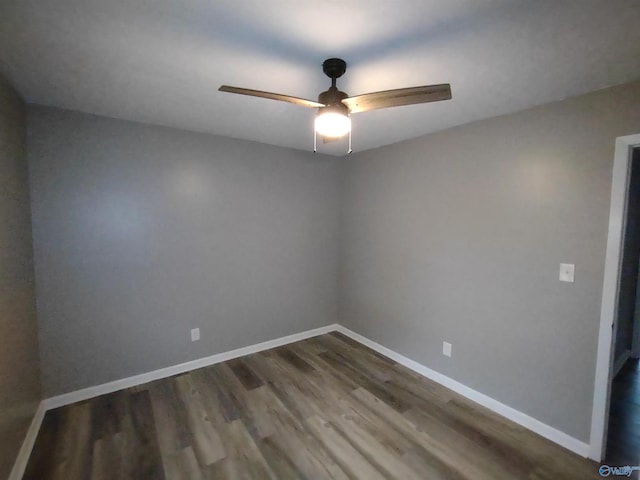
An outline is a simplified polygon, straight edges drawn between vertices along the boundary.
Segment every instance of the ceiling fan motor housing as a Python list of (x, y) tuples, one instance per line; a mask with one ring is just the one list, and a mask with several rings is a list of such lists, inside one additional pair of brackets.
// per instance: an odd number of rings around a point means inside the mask
[(334, 86), (332, 86), (326, 91), (319, 94), (318, 98), (318, 102), (323, 104), (327, 106), (339, 106), (343, 107), (348, 110), (346, 106), (342, 102), (343, 99), (348, 98), (348, 94), (339, 90)]

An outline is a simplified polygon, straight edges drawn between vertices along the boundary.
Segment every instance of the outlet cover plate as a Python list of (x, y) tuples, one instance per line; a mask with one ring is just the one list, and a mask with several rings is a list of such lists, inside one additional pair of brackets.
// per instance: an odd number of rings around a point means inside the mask
[(191, 330), (191, 342), (196, 341), (200, 339), (200, 330), (199, 328), (195, 328)]

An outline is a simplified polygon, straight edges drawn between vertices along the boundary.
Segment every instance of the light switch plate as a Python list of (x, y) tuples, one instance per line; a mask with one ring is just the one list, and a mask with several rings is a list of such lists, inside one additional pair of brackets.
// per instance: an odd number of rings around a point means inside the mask
[(200, 330), (199, 328), (195, 328), (191, 330), (191, 342), (196, 341), (200, 339)]
[(559, 280), (561, 281), (573, 283), (574, 282), (575, 264), (560, 264), (560, 269)]
[(452, 356), (452, 347), (451, 343), (445, 341), (444, 343), (443, 341), (443, 355), (450, 357)]

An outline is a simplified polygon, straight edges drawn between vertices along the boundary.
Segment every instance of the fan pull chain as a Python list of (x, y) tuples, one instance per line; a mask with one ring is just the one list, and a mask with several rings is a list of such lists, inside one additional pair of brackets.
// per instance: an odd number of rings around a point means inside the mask
[(351, 154), (352, 152), (352, 131), (350, 130), (349, 129), (348, 148), (347, 154)]

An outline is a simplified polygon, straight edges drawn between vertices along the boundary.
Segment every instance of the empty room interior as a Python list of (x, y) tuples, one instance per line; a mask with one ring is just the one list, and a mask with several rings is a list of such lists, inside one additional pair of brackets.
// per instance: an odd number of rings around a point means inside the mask
[(629, 0), (567, 2), (510, 0), (347, 1), (169, 0), (0, 0), (0, 478), (12, 480), (396, 479), (470, 480), (639, 478), (640, 441), (640, 2)]

